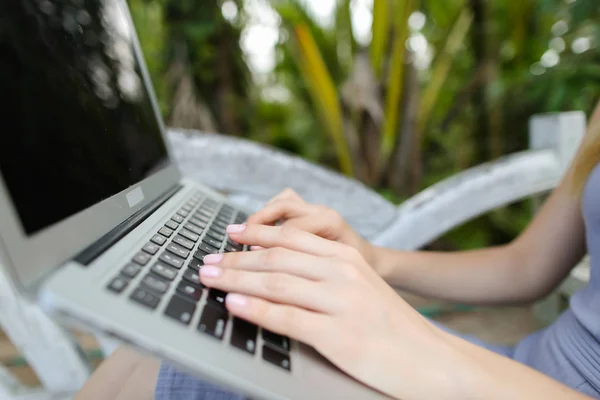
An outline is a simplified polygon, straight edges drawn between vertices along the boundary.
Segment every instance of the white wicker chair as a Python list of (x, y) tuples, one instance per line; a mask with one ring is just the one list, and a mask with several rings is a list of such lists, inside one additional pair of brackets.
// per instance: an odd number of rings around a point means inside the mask
[[(183, 174), (229, 195), (232, 201), (257, 210), (271, 197), (285, 188), (292, 187), (308, 201), (327, 205), (337, 210), (365, 237), (378, 244), (399, 249), (417, 249), (464, 222), (497, 208), (525, 198), (542, 194), (556, 187), (573, 157), (586, 128), (586, 119), (582, 112), (534, 116), (531, 121), (530, 133), (531, 149), (472, 169), (431, 187), (398, 207), (390, 203), (363, 185), (305, 161), (245, 140), (219, 135), (180, 131), (171, 131), (168, 136), (172, 153)], [(42, 381), (45, 389), (38, 391), (26, 390), (0, 366), (0, 400), (67, 398), (82, 385), (88, 375), (89, 369), (70, 337), (34, 305), (20, 297), (0, 270), (0, 325), (23, 353)], [(115, 344), (105, 341), (107, 353)]]

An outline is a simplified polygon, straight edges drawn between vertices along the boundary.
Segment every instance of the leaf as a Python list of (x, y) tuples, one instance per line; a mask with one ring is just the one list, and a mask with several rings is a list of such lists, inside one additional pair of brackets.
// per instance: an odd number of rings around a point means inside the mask
[(437, 58), (432, 70), (431, 78), (423, 94), (418, 121), (418, 132), (423, 132), (428, 121), (430, 120), (432, 112), (442, 89), (449, 76), (449, 74), (457, 54), (461, 48), (471, 27), (473, 21), (473, 17), (469, 9), (463, 8), (450, 33), (446, 43), (441, 53)]
[(299, 49), (298, 64), (302, 76), (308, 87), (310, 95), (326, 129), (334, 143), (339, 164), (343, 173), (350, 176), (354, 175), (349, 151), (344, 134), (341, 108), (336, 87), (320, 53), (314, 38), (305, 24), (298, 24), (294, 30)]
[(385, 164), (392, 153), (396, 141), (397, 129), (401, 107), (401, 99), (403, 90), (405, 63), (406, 42), (408, 38), (408, 19), (415, 8), (416, 0), (397, 0), (395, 13), (396, 17), (394, 31), (395, 31), (390, 64), (388, 90), (386, 101), (385, 123), (384, 127), (381, 153)]
[(374, 0), (373, 9), (372, 37), (371, 48), (371, 63), (376, 76), (379, 78), (382, 74), (383, 62), (387, 49), (388, 38), (390, 31), (390, 14), (390, 0)]

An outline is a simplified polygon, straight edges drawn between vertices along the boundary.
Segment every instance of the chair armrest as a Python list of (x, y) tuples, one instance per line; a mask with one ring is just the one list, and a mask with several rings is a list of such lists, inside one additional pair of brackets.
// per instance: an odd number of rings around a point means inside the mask
[(378, 245), (407, 250), (417, 249), (431, 242), (450, 230), (476, 217), (484, 214), (496, 208), (551, 190), (556, 187), (562, 176), (562, 171), (558, 157), (551, 149), (516, 153), (493, 162), (473, 168), (432, 186), (399, 206), (396, 222), (378, 236), (374, 241)]

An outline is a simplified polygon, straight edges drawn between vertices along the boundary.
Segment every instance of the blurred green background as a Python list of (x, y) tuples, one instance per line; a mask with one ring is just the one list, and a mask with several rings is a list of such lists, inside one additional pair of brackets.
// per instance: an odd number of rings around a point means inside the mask
[[(271, 145), (354, 177), (398, 203), (432, 184), (465, 169), (528, 147), (528, 119), (535, 113), (582, 110), (589, 114), (600, 96), (600, 57), (597, 48), (600, 38), (600, 2), (594, 0), (190, 0), (128, 0), (166, 122), (170, 126), (240, 136)], [(533, 211), (531, 202), (522, 202), (481, 217), (454, 231), (432, 245), (438, 249), (464, 249), (503, 243), (514, 237), (530, 219)]]

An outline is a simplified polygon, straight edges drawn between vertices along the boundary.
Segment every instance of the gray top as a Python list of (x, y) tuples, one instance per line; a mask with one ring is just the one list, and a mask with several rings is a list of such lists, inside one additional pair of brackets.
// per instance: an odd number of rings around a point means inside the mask
[(582, 212), (585, 223), (587, 246), (591, 264), (591, 279), (589, 285), (579, 292), (572, 296), (569, 309), (551, 326), (526, 338), (513, 349), (512, 358), (530, 366), (571, 387), (596, 398), (600, 398), (600, 203), (600, 165), (598, 165), (591, 174), (584, 191), (582, 201)]

